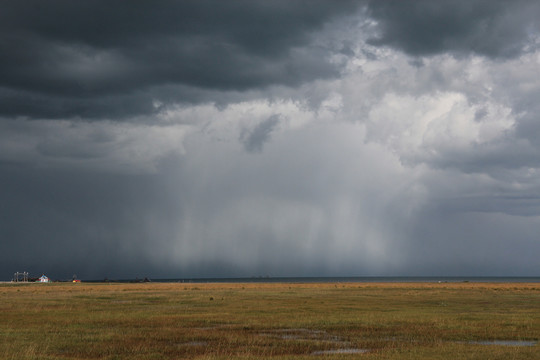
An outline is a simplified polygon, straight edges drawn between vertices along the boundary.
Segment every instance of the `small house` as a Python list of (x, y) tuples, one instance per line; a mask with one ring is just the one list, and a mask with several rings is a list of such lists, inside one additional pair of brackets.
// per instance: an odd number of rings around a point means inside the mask
[(43, 274), (39, 279), (38, 277), (38, 282), (47, 283), (50, 281), (48, 277)]

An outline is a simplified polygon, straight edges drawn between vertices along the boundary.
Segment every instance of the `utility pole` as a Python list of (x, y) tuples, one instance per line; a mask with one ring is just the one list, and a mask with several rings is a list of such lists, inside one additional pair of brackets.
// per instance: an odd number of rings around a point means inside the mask
[[(13, 281), (16, 282), (28, 282), (28, 277), (29, 273), (25, 271), (23, 272), (15, 272), (14, 275)], [(22, 276), (22, 281), (21, 279)]]

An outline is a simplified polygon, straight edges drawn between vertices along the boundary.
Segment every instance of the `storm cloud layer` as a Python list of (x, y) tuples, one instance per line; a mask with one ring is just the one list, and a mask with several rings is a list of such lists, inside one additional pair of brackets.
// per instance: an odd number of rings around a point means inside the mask
[(54, 278), (99, 278), (240, 276), (478, 275), (537, 276), (540, 272), (540, 118), (540, 28), (540, 5), (534, 1), (240, 1), (196, 1), (131, 1), (28, 1), (5, 4), (0, 16), (0, 279), (9, 280), (15, 271), (43, 272)]
[(156, 103), (208, 101), (211, 95), (206, 92), (243, 91), (278, 84), (293, 86), (318, 78), (326, 78), (338, 75), (338, 68), (325, 60), (326, 50), (315, 45), (312, 33), (321, 29), (327, 20), (355, 9), (355, 4), (347, 1), (335, 4), (325, 1), (284, 1), (260, 2), (237, 0), (229, 2), (195, 0), (191, 1), (164, 1), (157, 4), (147, 1), (133, 1), (127, 6), (123, 1), (55, 1), (44, 3), (39, 1), (10, 4), (0, 16), (2, 38), (0, 42), (1, 59), (0, 68), (2, 99), (1, 107), (3, 115), (57, 118), (79, 116), (92, 118), (133, 116), (144, 113), (153, 115), (158, 111)]

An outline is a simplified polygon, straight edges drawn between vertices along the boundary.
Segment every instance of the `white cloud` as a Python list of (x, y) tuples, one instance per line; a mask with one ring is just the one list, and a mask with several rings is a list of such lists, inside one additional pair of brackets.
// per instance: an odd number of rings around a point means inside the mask
[(449, 93), (438, 93), (418, 97), (397, 95), (392, 93), (386, 94), (381, 101), (373, 106), (368, 116), (367, 127), (369, 140), (384, 143), (404, 162), (414, 164), (421, 162), (431, 163), (436, 162), (444, 162), (448, 157), (457, 160), (456, 155), (464, 161), (476, 156), (475, 151), (480, 147), (498, 143), (510, 135), (515, 122), (510, 109), (494, 103), (473, 104), (469, 103), (463, 94), (451, 92)]

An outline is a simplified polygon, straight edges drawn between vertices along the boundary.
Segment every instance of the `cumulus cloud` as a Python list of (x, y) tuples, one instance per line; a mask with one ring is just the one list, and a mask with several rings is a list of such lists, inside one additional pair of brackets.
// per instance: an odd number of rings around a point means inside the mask
[(504, 147), (504, 142), (511, 134), (515, 121), (511, 115), (511, 109), (503, 107), (495, 103), (470, 104), (462, 93), (440, 93), (433, 96), (423, 96), (415, 98), (408, 96), (398, 96), (390, 93), (383, 98), (381, 102), (372, 108), (369, 117), (369, 136), (375, 141), (384, 142), (397, 153), (404, 162), (413, 164), (424, 162), (436, 167), (456, 166), (467, 167), (469, 160), (476, 163), (470, 167), (470, 171), (485, 171), (481, 166), (482, 161), (475, 161), (484, 154), (487, 148), (488, 152), (496, 151), (499, 146)]

